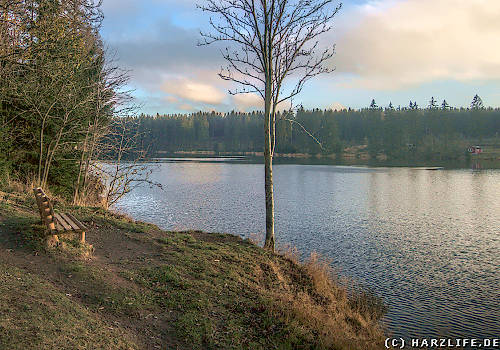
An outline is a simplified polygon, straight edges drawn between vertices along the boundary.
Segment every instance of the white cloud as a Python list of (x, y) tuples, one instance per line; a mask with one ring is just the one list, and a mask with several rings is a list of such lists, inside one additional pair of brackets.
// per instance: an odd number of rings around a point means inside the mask
[(190, 112), (195, 110), (195, 108), (189, 104), (183, 103), (185, 104), (181, 104), (177, 107), (181, 110)]
[(178, 98), (174, 96), (170, 95), (166, 97), (165, 96), (165, 101), (166, 101), (172, 104), (175, 104), (179, 102), (179, 98)]
[(165, 81), (162, 86), (162, 90), (178, 98), (191, 102), (200, 103), (204, 103), (212, 105), (219, 105), (225, 100), (226, 95), (217, 88), (212, 85), (184, 78), (172, 78)]
[[(500, 47), (497, 42), (500, 37), (500, 0), (383, 0), (370, 2), (345, 13), (340, 34), (337, 38), (337, 52), (335, 63), (338, 72), (355, 74), (353, 84), (359, 87), (378, 89), (397, 89), (416, 85), (437, 80), (450, 80), (469, 81), (500, 79)], [(354, 24), (348, 25), (346, 21), (352, 18)]]
[(251, 93), (247, 94), (239, 94), (232, 96), (232, 100), (234, 104), (238, 110), (243, 111), (260, 110), (264, 108), (263, 99), (259, 95)]
[(139, 2), (132, 0), (104, 0), (101, 9), (105, 14), (112, 13), (117, 16), (128, 15), (138, 11), (139, 7), (138, 8)]

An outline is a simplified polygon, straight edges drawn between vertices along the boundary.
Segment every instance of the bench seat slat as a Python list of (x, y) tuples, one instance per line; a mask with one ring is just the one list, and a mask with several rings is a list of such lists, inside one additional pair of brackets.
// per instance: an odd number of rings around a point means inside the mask
[(62, 213), (58, 213), (58, 219), (65, 228), (68, 231), (73, 229), (72, 225), (66, 219), (65, 215)]
[(60, 224), (65, 230), (72, 230), (71, 226), (63, 219), (59, 213), (56, 213), (55, 216), (56, 222)]
[(87, 229), (87, 227), (74, 217), (72, 214), (68, 213), (66, 214), (82, 231), (86, 231)]
[(64, 213), (60, 213), (61, 218), (63, 218), (71, 228), (72, 230), (76, 231), (80, 231), (81, 229), (69, 216), (69, 215)]

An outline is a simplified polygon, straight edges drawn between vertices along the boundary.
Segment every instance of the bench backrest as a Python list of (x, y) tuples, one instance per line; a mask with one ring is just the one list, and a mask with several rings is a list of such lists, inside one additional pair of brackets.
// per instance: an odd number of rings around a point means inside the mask
[(55, 224), (55, 217), (53, 208), (50, 200), (43, 191), (42, 188), (38, 187), (33, 189), (34, 194), (39, 209), (42, 222), (46, 225), (49, 231), (56, 231)]

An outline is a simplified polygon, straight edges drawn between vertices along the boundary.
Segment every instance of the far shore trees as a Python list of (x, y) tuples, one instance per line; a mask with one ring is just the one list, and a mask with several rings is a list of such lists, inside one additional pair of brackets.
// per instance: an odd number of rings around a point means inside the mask
[[(457, 159), (464, 155), (463, 148), (449, 148), (450, 141), (457, 145), (463, 142), (472, 144), (481, 143), (480, 139), (490, 139), (489, 143), (500, 145), (500, 139), (494, 140), (500, 127), (500, 108), (485, 107), (481, 110), (453, 107), (446, 102), (443, 107), (436, 110), (425, 109), (413, 110), (406, 106), (402, 107), (371, 110), (368, 106), (358, 110), (351, 109), (338, 111), (298, 108), (293, 117), (319, 140), (324, 149), (299, 127), (294, 127), (286, 121), (277, 123), (275, 158), (292, 153), (341, 157), (344, 149), (352, 146), (365, 145), (387, 155), (390, 159)], [(137, 119), (141, 134), (141, 141), (148, 150), (148, 156), (160, 157), (180, 151), (194, 153), (201, 151), (207, 154), (227, 154), (263, 152), (264, 146), (264, 135), (262, 131), (264, 124), (263, 112), (232, 112), (223, 113), (209, 112), (197, 112), (192, 114), (150, 115), (141, 114)], [(432, 134), (439, 153), (428, 154), (423, 146), (429, 131)], [(371, 143), (381, 131), (383, 144), (378, 146)], [(392, 131), (396, 130), (401, 135), (395, 138)], [(408, 143), (414, 145), (409, 153)], [(379, 118), (370, 118), (374, 114)]]
[[(199, 6), (202, 10), (215, 15), (215, 19), (209, 19), (213, 33), (201, 33), (203, 38), (201, 45), (207, 45), (216, 42), (228, 42), (231, 46), (221, 53), (229, 65), (218, 74), (222, 79), (240, 84), (241, 88), (230, 92), (234, 94), (243, 93), (253, 93), (262, 97), (264, 104), (264, 120), (265, 142), (264, 146), (265, 174), (266, 230), (265, 247), (273, 252), (275, 248), (274, 221), (274, 204), (272, 164), (276, 142), (276, 132), (277, 110), (286, 102), (291, 104), (291, 100), (300, 93), (305, 83), (311, 78), (323, 73), (328, 73), (333, 70), (324, 64), (334, 55), (334, 45), (321, 49), (317, 38), (331, 29), (331, 22), (342, 6), (333, 6), (333, 0), (209, 0), (203, 5)], [(292, 87), (286, 86), (285, 79), (293, 76), (295, 81)]]

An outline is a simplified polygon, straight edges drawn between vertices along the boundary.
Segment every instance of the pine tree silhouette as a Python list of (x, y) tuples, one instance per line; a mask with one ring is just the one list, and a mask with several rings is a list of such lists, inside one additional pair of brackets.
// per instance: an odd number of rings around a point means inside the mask
[(480, 109), (484, 109), (484, 106), (481, 98), (480, 98), (478, 94), (476, 94), (473, 99), (471, 105), (471, 109), (477, 110)]
[(430, 99), (428, 108), (431, 109), (437, 109), (436, 99), (435, 101), (434, 97), (431, 97), (431, 101)]

